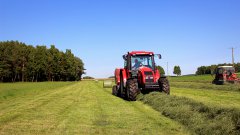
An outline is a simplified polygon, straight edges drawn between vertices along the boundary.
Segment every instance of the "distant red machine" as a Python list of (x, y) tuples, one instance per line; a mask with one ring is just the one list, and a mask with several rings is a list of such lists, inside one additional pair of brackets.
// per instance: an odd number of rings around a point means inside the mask
[(237, 76), (235, 72), (235, 70), (233, 66), (219, 66), (216, 71), (215, 78), (212, 83), (215, 84), (221, 85), (225, 83), (225, 82), (232, 83), (239, 83), (240, 81), (240, 80)]
[(154, 56), (158, 56), (158, 58), (162, 58), (160, 54), (154, 54), (153, 52), (139, 51), (133, 51), (131, 52), (126, 53), (128, 54), (123, 55), (124, 63), (124, 68), (119, 68), (115, 69), (115, 84), (112, 89), (113, 96), (114, 95), (119, 96), (131, 101), (135, 101), (137, 96), (140, 92), (148, 92), (154, 90), (160, 91), (165, 93), (170, 94), (170, 88), (169, 83), (166, 77), (161, 75), (160, 74), (156, 67), (154, 59)]

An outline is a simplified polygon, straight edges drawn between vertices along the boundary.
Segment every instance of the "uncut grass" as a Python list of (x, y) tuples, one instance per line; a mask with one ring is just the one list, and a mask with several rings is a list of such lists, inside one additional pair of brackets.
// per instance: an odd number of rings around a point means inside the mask
[(217, 85), (210, 83), (189, 82), (177, 82), (171, 81), (170, 83), (171, 87), (184, 88), (192, 88), (196, 89), (215, 90), (233, 91), (237, 91), (240, 92), (240, 84), (231, 84), (227, 83), (223, 85)]
[(240, 134), (240, 111), (237, 109), (230, 109), (218, 107), (212, 107), (204, 105), (204, 104), (184, 97), (170, 96), (155, 92), (142, 96), (141, 94), (138, 98), (138, 100), (142, 101), (142, 102), (151, 106), (158, 111), (163, 115), (179, 122), (186, 126), (188, 129), (197, 134), (203, 135), (207, 134), (216, 135), (224, 135), (229, 134), (236, 135)]
[(169, 77), (167, 78), (171, 81), (169, 82), (198, 82), (207, 83), (211, 83), (214, 78), (214, 76), (208, 75), (192, 75), (190, 76), (181, 76), (173, 77)]
[(235, 108), (240, 109), (240, 92), (230, 91), (222, 91), (216, 90), (200, 89), (182, 88), (171, 87), (171, 95), (172, 95), (189, 98), (193, 99), (195, 101), (203, 103), (209, 106), (215, 106), (227, 108)]

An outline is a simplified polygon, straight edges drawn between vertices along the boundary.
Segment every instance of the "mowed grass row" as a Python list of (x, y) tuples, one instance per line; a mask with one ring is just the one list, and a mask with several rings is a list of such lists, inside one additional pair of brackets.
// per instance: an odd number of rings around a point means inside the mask
[[(216, 101), (212, 102), (212, 99), (214, 99), (214, 94), (212, 93), (208, 95), (213, 97), (208, 97), (206, 102), (204, 95), (202, 100), (200, 97), (201, 95), (197, 95), (191, 99), (190, 100), (189, 95), (184, 95), (185, 91), (183, 90), (178, 93), (174, 93), (178, 90), (174, 89), (173, 90), (174, 95), (169, 96), (158, 92), (153, 92), (149, 94), (142, 96), (141, 95), (137, 98), (142, 102), (151, 106), (158, 111), (163, 115), (177, 121), (181, 123), (189, 129), (193, 133), (201, 135), (240, 135), (240, 112), (239, 108), (235, 108), (235, 107), (239, 106), (239, 101), (235, 102), (237, 100), (231, 101), (227, 98), (220, 102)], [(229, 104), (234, 103), (236, 106), (233, 108), (224, 107), (227, 103), (222, 106), (223, 101), (228, 101)], [(183, 96), (178, 96), (180, 92)], [(194, 90), (189, 90), (193, 93), (194, 93)], [(212, 103), (216, 103), (215, 105)], [(210, 103), (207, 102), (210, 101)]]
[(0, 84), (0, 134), (188, 134), (188, 131), (180, 124), (170, 119), (165, 117), (155, 110), (139, 101), (135, 102), (131, 102), (125, 101), (115, 96), (111, 95), (111, 89), (104, 89), (101, 82), (87, 81), (80, 82), (71, 83), (67, 82), (53, 83), (49, 82), (43, 83), (22, 83)]
[(217, 85), (211, 84), (210, 77), (212, 77), (207, 75), (205, 76), (189, 76), (169, 78), (171, 86), (171, 97), (160, 93), (151, 93), (147, 95), (141, 96), (139, 98), (140, 101), (151, 106), (155, 109), (162, 113), (163, 115), (179, 122), (186, 126), (188, 129), (197, 134), (217, 134), (215, 135), (223, 134), (221, 135), (230, 134), (240, 134), (240, 98), (239, 85)]
[[(172, 94), (173, 95), (190, 98), (199, 102), (201, 102), (205, 104), (210, 105), (232, 108), (236, 108), (240, 109), (240, 84), (232, 84), (216, 85), (209, 82), (201, 82), (201, 80), (211, 80), (208, 78), (212, 77), (209, 75), (203, 75), (199, 76), (193, 76), (173, 77), (177, 79), (173, 80), (172, 81), (170, 77), (171, 82), (170, 82)], [(183, 81), (180, 80), (184, 77)]]
[(180, 97), (184, 97), (189, 98), (198, 102), (200, 102), (206, 105), (211, 106), (216, 106), (220, 108), (233, 108), (240, 109), (240, 92), (232, 91), (211, 90), (207, 89), (181, 88), (171, 87), (171, 95), (174, 95)]

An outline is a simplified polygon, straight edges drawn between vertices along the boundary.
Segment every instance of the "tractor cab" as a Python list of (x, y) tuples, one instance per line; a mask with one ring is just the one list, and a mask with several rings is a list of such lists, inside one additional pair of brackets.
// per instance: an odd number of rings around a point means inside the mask
[(131, 57), (131, 70), (135, 70), (139, 69), (139, 68), (144, 66), (149, 68), (153, 70), (154, 70), (153, 65), (154, 65), (153, 61), (153, 57), (150, 55), (134, 55), (132, 56)]
[(235, 68), (232, 66), (219, 66), (216, 70), (215, 80), (214, 78), (213, 83), (216, 84), (224, 84), (224, 82), (234, 83), (238, 82), (239, 78), (238, 80), (236, 73), (235, 75)]
[(127, 54), (123, 55), (124, 63), (124, 67), (129, 73), (129, 77), (137, 77), (139, 71), (140, 72), (142, 70), (146, 70), (155, 72), (156, 68), (155, 69), (154, 54), (151, 52), (138, 51), (134, 51)]
[(221, 76), (226, 75), (230, 75), (234, 73), (235, 73), (235, 71), (234, 67), (230, 66), (221, 66), (217, 68), (216, 75), (223, 75)]
[(131, 52), (126, 53), (128, 54), (123, 55), (124, 63), (124, 68), (116, 68), (114, 73), (115, 75), (115, 81), (116, 85), (114, 85), (112, 90), (113, 94), (124, 98), (132, 101), (136, 100), (136, 97), (139, 93), (144, 91), (147, 92), (155, 90), (156, 91), (164, 92), (169, 95), (170, 91), (169, 82), (165, 76), (161, 76), (155, 65), (154, 56), (158, 56), (158, 58), (162, 58), (160, 54), (154, 54), (153, 52), (139, 51), (133, 51)]

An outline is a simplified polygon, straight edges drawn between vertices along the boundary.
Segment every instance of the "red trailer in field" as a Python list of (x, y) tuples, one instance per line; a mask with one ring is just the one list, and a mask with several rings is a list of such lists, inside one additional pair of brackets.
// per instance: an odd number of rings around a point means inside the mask
[(232, 83), (239, 83), (240, 81), (235, 72), (235, 68), (232, 66), (219, 66), (216, 70), (215, 78), (212, 83), (215, 84), (221, 85), (225, 83), (225, 82)]

